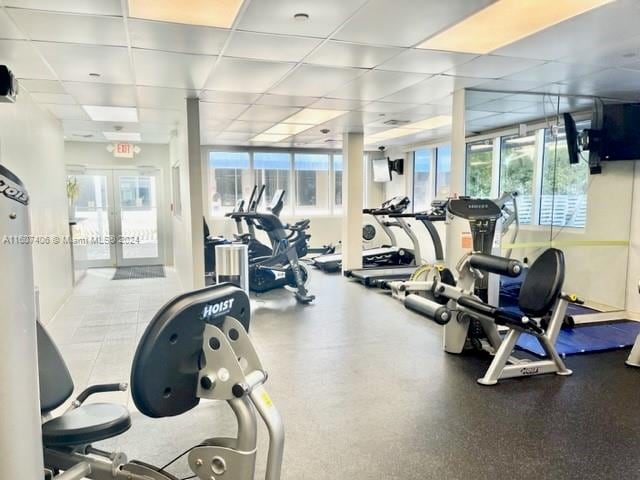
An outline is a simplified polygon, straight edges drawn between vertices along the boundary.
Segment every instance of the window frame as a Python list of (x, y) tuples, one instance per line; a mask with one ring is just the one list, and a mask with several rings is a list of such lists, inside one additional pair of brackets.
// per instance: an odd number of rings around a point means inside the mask
[[(283, 214), (289, 216), (321, 216), (330, 217), (341, 216), (343, 212), (342, 207), (335, 206), (335, 183), (334, 160), (335, 155), (343, 156), (343, 151), (339, 149), (315, 149), (293, 148), (250, 147), (230, 146), (218, 146), (212, 145), (202, 148), (202, 163), (206, 173), (203, 177), (204, 197), (206, 201), (206, 213), (213, 218), (222, 218), (226, 212), (213, 212), (208, 197), (210, 177), (209, 168), (209, 161), (213, 152), (240, 152), (249, 154), (249, 166), (246, 171), (251, 184), (257, 184), (257, 172), (263, 169), (255, 169), (255, 153), (274, 153), (287, 154), (289, 158), (287, 201), (288, 205)], [(303, 207), (297, 208), (297, 183), (295, 165), (295, 153), (302, 154), (315, 154), (328, 155), (329, 165), (327, 188), (328, 204), (326, 209), (318, 209)], [(365, 150), (364, 157), (363, 177), (365, 182), (364, 195), (365, 202), (368, 195), (367, 183), (369, 176), (367, 158), (371, 152)]]

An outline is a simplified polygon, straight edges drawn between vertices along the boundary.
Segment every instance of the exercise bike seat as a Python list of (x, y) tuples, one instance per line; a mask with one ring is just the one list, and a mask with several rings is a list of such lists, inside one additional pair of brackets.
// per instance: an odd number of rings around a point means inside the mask
[(42, 436), (43, 442), (46, 447), (77, 446), (89, 444), (119, 435), (127, 431), (131, 426), (131, 419), (128, 409), (124, 406), (112, 403), (93, 403), (83, 405), (49, 421), (42, 425)]

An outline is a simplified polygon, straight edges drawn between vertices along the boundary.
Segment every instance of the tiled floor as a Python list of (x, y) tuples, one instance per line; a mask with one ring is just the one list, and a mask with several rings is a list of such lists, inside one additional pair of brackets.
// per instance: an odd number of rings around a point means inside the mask
[[(157, 310), (168, 300), (181, 291), (175, 272), (168, 268), (166, 278), (156, 278), (137, 280), (111, 280), (115, 269), (92, 269), (78, 285), (66, 303), (46, 327), (58, 345), (71, 371), (77, 393), (90, 384), (114, 382), (128, 382), (132, 357), (139, 338)], [(100, 401), (115, 401), (132, 405), (126, 392), (100, 395)]]

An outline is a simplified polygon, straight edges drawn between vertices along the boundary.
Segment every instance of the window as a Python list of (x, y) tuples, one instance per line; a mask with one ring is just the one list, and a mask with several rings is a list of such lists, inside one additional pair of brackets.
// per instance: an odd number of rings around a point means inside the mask
[(415, 213), (429, 208), (433, 199), (431, 168), (433, 157), (433, 149), (422, 149), (414, 151), (414, 175), (413, 198), (413, 207)]
[(491, 197), (492, 183), (493, 147), (494, 143), (493, 139), (490, 140), (468, 143), (466, 147), (466, 195), (478, 198), (487, 198)]
[[(334, 189), (334, 208), (338, 211), (342, 209), (342, 189), (343, 167), (343, 159), (342, 155), (334, 155), (333, 158)], [(364, 163), (366, 166), (366, 161)]]
[(209, 194), (210, 210), (212, 214), (220, 214), (232, 210), (239, 199), (242, 198), (244, 193), (243, 188), (249, 186), (250, 182), (249, 173), (249, 152), (210, 152), (209, 159)]
[(179, 165), (177, 165), (172, 167), (172, 189), (173, 211), (173, 215), (180, 217), (182, 213), (181, 198), (180, 173), (180, 169)]
[(436, 148), (436, 198), (445, 199), (450, 196), (451, 155), (451, 147), (448, 145)]
[(329, 192), (329, 155), (323, 154), (315, 154), (295, 153), (296, 205), (296, 209), (300, 211), (314, 211), (314, 213), (327, 213), (329, 210), (328, 196)]
[(282, 189), (286, 191), (285, 198), (285, 209), (289, 209), (291, 204), (289, 200), (291, 193), (289, 187), (290, 165), (291, 162), (289, 153), (271, 152), (256, 152), (254, 155), (254, 166), (256, 182), (258, 185), (262, 184), (266, 185), (264, 196), (264, 206), (270, 205), (274, 194), (278, 189)]
[(500, 193), (517, 191), (518, 195), (518, 211), (521, 224), (531, 224), (534, 198), (534, 184), (536, 149), (535, 134), (521, 137), (517, 135), (501, 137), (500, 160)]
[[(542, 177), (542, 187), (539, 217), (539, 224), (547, 225), (582, 228), (586, 227), (587, 190), (589, 175), (588, 162), (583, 162), (573, 165), (569, 163), (568, 153), (563, 126), (558, 131), (557, 141), (550, 129), (545, 128)], [(589, 127), (589, 122), (577, 126), (579, 131)]]

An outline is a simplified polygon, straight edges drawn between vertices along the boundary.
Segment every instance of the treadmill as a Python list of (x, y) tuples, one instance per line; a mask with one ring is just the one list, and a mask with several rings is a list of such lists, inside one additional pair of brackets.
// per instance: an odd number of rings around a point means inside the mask
[[(362, 261), (365, 268), (379, 267), (384, 265), (391, 266), (414, 264), (415, 253), (409, 249), (398, 247), (396, 238), (392, 228), (399, 228), (404, 229), (398, 220), (388, 218), (394, 214), (403, 213), (411, 202), (407, 196), (396, 196), (384, 202), (379, 208), (369, 209), (363, 209), (363, 214), (367, 214), (372, 216), (391, 241), (391, 245), (384, 245), (380, 247), (362, 250)], [(328, 273), (339, 272), (342, 267), (342, 253), (334, 253), (318, 256), (312, 259), (312, 265)]]
[(352, 278), (368, 287), (381, 287), (390, 281), (409, 279), (413, 273), (422, 263), (422, 259), (419, 241), (414, 231), (408, 224), (406, 219), (412, 218), (420, 222), (426, 229), (431, 239), (435, 252), (436, 262), (440, 262), (444, 260), (443, 249), (441, 239), (433, 222), (444, 221), (446, 217), (446, 213), (443, 204), (439, 202), (434, 202), (435, 208), (431, 211), (415, 213), (406, 213), (392, 214), (388, 217), (393, 218), (401, 224), (405, 232), (411, 240), (414, 247), (416, 261), (412, 265), (357, 269), (345, 272), (345, 276)]

